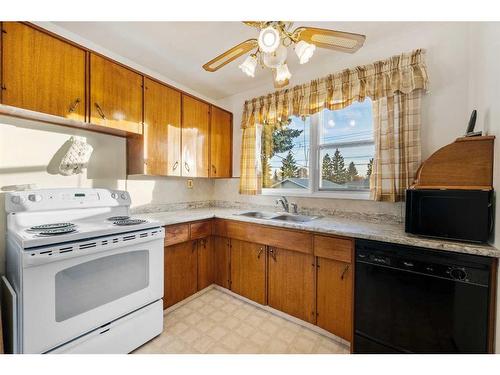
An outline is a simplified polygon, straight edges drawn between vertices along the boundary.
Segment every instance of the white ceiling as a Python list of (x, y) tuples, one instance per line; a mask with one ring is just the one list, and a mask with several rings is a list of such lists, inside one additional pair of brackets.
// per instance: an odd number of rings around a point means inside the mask
[[(247, 39), (257, 37), (258, 30), (238, 22), (54, 22), (55, 24), (96, 44), (190, 88), (203, 95), (216, 100), (271, 83), (270, 69), (258, 70), (254, 79), (243, 74), (237, 67), (246, 56), (243, 56), (214, 73), (204, 71), (202, 65), (224, 51)], [(306, 22), (296, 21), (293, 26), (315, 26), (365, 34), (367, 38), (365, 45), (378, 42), (388, 33), (396, 32), (405, 27), (406, 23), (372, 22)], [(309, 63), (301, 66), (290, 48), (288, 63), (292, 75), (313, 68), (315, 64), (324, 64), (339, 57), (340, 52), (318, 49)]]

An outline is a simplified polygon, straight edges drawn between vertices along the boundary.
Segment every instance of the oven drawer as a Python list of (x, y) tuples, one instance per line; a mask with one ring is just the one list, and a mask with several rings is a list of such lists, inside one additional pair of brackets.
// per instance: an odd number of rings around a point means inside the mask
[(162, 301), (160, 300), (143, 308), (116, 320), (105, 326), (95, 330), (85, 335), (47, 353), (49, 354), (127, 354), (158, 335), (163, 331), (163, 318)]

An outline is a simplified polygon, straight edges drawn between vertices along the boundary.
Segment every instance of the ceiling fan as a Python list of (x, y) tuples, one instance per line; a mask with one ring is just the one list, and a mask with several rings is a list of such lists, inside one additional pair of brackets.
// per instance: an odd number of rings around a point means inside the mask
[(235, 46), (206, 63), (202, 66), (206, 71), (214, 72), (246, 53), (255, 50), (238, 66), (247, 76), (254, 77), (257, 65), (270, 68), (272, 71), (275, 88), (281, 88), (287, 86), (291, 77), (287, 64), (288, 51), (287, 47), (294, 45), (295, 52), (301, 64), (307, 63), (314, 53), (316, 47), (328, 49), (342, 52), (353, 53), (363, 46), (365, 39), (364, 35), (334, 30), (310, 27), (299, 27), (291, 32), (292, 22), (280, 21), (243, 21), (246, 25), (257, 28), (260, 32), (257, 39), (249, 39)]

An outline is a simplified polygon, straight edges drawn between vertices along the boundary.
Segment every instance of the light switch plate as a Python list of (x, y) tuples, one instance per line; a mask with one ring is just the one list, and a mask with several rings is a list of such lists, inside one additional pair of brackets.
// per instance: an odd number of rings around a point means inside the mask
[(187, 187), (188, 189), (192, 189), (193, 187), (193, 181), (192, 179), (188, 179), (187, 182)]

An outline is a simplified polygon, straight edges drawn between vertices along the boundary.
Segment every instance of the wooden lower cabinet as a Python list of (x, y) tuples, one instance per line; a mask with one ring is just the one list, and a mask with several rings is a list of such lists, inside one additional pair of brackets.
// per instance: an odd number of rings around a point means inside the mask
[(348, 341), (352, 340), (352, 316), (353, 294), (353, 269), (350, 263), (318, 257), (317, 262), (317, 325), (322, 328)]
[(208, 237), (196, 240), (197, 244), (197, 248), (198, 266), (197, 271), (198, 275), (197, 280), (198, 291), (203, 289), (209, 286), (215, 282), (215, 255), (211, 237)]
[(308, 322), (315, 323), (314, 278), (315, 267), (313, 255), (279, 248), (270, 247), (268, 261), (268, 305), (276, 309)]
[(230, 264), (231, 273), (230, 289), (236, 293), (261, 304), (266, 304), (266, 247), (260, 244), (231, 239), (231, 250), (230, 255), (231, 259)]
[(230, 240), (227, 238), (218, 236), (214, 236), (212, 240), (212, 244), (214, 251), (214, 267), (215, 271), (214, 278), (214, 283), (227, 289), (231, 288), (230, 287)]
[(198, 262), (197, 253), (197, 241), (187, 241), (180, 243), (165, 247), (164, 252), (164, 309), (169, 307), (197, 292), (197, 266)]

